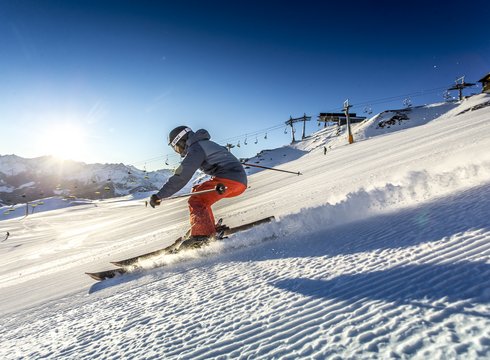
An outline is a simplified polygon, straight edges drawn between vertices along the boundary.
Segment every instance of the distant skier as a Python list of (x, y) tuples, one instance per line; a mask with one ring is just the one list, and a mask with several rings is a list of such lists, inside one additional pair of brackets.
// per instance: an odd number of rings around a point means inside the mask
[(10, 234), (7, 230), (6, 235), (6, 236), (4, 240), (2, 241), (6, 241), (10, 235)]
[(181, 244), (181, 247), (198, 247), (206, 243), (208, 239), (216, 234), (215, 221), (211, 206), (220, 199), (238, 196), (247, 189), (247, 177), (244, 169), (239, 160), (224, 147), (210, 140), (210, 135), (206, 130), (202, 129), (193, 132), (188, 126), (179, 126), (171, 131), (168, 138), (168, 144), (184, 158), (173, 176), (165, 183), (158, 193), (151, 195), (150, 204), (153, 208), (160, 205), (160, 200), (171, 196), (183, 188), (198, 169), (211, 176), (210, 180), (193, 187), (192, 192), (214, 189), (220, 182), (227, 187), (225, 193), (212, 192), (191, 196), (188, 201), (190, 213), (191, 236)]

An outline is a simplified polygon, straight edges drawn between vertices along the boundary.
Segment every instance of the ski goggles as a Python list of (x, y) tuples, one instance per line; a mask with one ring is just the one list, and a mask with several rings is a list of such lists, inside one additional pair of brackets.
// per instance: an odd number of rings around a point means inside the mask
[(176, 151), (177, 151), (176, 147), (177, 143), (181, 140), (184, 135), (191, 131), (191, 129), (189, 128), (185, 128), (174, 138), (170, 144), (172, 148)]

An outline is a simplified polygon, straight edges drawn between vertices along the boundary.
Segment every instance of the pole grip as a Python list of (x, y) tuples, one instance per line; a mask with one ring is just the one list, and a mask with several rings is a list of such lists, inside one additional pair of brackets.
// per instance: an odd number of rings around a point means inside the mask
[(218, 183), (216, 186), (216, 191), (221, 195), (225, 193), (226, 189), (227, 189), (225, 185), (221, 183)]

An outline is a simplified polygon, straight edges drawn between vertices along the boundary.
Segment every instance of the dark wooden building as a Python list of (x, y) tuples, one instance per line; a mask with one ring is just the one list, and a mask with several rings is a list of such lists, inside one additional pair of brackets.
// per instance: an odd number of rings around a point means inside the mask
[(477, 81), (480, 82), (482, 85), (482, 93), (490, 93), (490, 73), (489, 73), (483, 77), (479, 80)]
[[(345, 125), (346, 123), (346, 117), (345, 113), (320, 113), (318, 117), (318, 122), (324, 122), (324, 126), (326, 127), (328, 122), (329, 123), (334, 123), (338, 125)], [(365, 120), (367, 118), (365, 117), (360, 117), (355, 114), (357, 113), (351, 113), (349, 114), (350, 122), (353, 123), (359, 123)]]

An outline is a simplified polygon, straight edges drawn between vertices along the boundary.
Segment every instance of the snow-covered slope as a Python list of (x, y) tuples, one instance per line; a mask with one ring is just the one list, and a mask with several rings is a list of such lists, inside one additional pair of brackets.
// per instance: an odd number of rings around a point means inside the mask
[[(351, 128), (354, 136), (355, 141), (362, 141), (373, 137), (387, 134), (423, 125), (428, 123), (449, 113), (449, 115), (454, 108), (456, 112), (453, 116), (462, 111), (470, 111), (472, 107), (482, 108), (488, 106), (488, 100), (487, 95), (477, 95), (465, 100), (463, 104), (459, 102), (449, 102), (432, 104), (395, 110), (388, 110), (374, 116), (360, 123), (352, 124)], [(257, 164), (263, 166), (273, 167), (298, 158), (311, 151), (320, 148), (324, 151), (328, 152), (337, 147), (345, 145), (346, 126), (331, 125), (323, 128), (302, 140), (278, 149), (268, 150), (264, 150), (251, 159), (247, 159), (248, 163)], [(252, 174), (263, 170), (251, 168), (248, 173)]]
[[(356, 126), (355, 133), (356, 140), (360, 140), (377, 136), (426, 124), (431, 121), (442, 116), (461, 104), (458, 102), (451, 102), (447, 103), (439, 103), (396, 110), (391, 110), (385, 111), (371, 118)], [(467, 105), (465, 101), (465, 106)]]
[[(302, 177), (263, 170), (250, 176), (250, 188), (239, 198), (223, 200), (215, 208), (216, 215), (232, 226), (274, 214), (278, 221), (238, 234), (206, 248), (154, 260), (168, 266), (95, 284), (83, 272), (109, 268), (108, 262), (168, 245), (186, 229), (187, 206), (185, 200), (171, 200), (157, 209), (146, 208), (139, 200), (104, 200), (93, 206), (73, 207), (0, 222), (0, 234), (10, 232), (9, 238), (0, 244), (0, 306), (1, 358), (157, 358), (200, 359), (239, 358), (267, 359), (276, 358), (364, 358), (473, 359), (490, 357), (490, 156), (490, 107), (483, 107), (490, 97), (481, 95), (465, 100), (432, 121), (381, 136), (360, 136), (354, 144), (347, 146), (345, 136), (317, 141), (310, 151), (277, 166), (282, 169), (303, 172)], [(323, 154), (325, 144), (335, 144)], [(367, 122), (353, 129), (359, 132)]]

